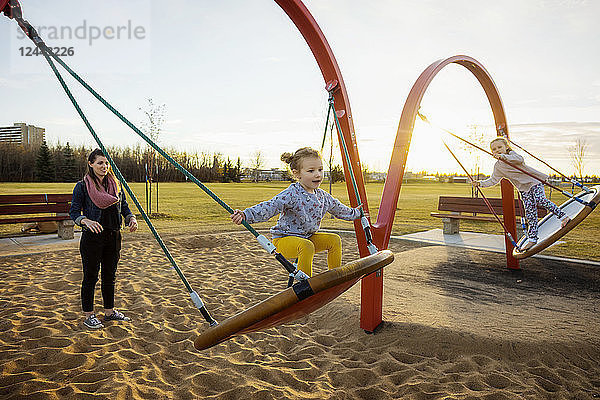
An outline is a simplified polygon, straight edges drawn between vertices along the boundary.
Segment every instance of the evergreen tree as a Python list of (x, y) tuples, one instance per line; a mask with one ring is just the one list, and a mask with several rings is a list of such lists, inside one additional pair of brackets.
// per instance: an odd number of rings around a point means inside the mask
[(341, 182), (345, 181), (345, 176), (342, 167), (338, 164), (334, 166), (330, 172), (330, 178), (332, 183)]
[(37, 181), (44, 182), (52, 182), (54, 177), (54, 163), (52, 158), (48, 147), (45, 140), (44, 140), (41, 145), (37, 155), (36, 162), (36, 173)]
[(62, 178), (63, 153), (63, 148), (59, 142), (54, 146), (49, 146), (50, 156), (52, 160), (55, 167), (53, 173), (52, 182), (60, 182)]
[(229, 158), (225, 164), (224, 169), (224, 182), (240, 182), (241, 161), (238, 156), (237, 164), (235, 167), (232, 162)]
[(218, 182), (220, 175), (222, 176), (219, 172), (219, 170), (223, 162), (222, 157), (220, 153), (215, 153), (213, 156), (213, 162), (209, 172), (211, 177), (207, 180), (213, 182)]
[(236, 168), (235, 167), (234, 172), (232, 176), (232, 180), (235, 182), (241, 182), (241, 177), (242, 171), (241, 160), (238, 156)]
[(227, 160), (223, 165), (223, 170), (221, 182), (227, 183), (231, 182), (230, 175), (232, 167), (231, 162), (229, 158), (227, 158)]
[(62, 152), (63, 156), (63, 160), (62, 164), (59, 169), (59, 177), (58, 181), (65, 182), (74, 182), (79, 179), (79, 175), (77, 172), (77, 168), (74, 153), (68, 142), (67, 142)]

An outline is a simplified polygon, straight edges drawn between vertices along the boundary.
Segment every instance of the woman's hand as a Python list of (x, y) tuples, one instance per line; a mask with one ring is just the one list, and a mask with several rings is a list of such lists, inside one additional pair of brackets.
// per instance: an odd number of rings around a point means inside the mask
[(87, 218), (84, 218), (81, 222), (81, 224), (85, 226), (92, 232), (98, 234), (102, 232), (103, 231), (103, 227), (102, 226), (99, 222), (91, 220)]
[(128, 227), (130, 232), (134, 232), (138, 229), (138, 225), (137, 221), (135, 217), (131, 217), (129, 221)]
[(242, 210), (236, 209), (231, 215), (232, 222), (237, 225), (240, 225), (245, 219), (245, 215)]

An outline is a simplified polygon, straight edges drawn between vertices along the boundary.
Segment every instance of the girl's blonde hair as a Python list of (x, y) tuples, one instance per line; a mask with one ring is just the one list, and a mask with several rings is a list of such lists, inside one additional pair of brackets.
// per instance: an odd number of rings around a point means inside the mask
[(299, 171), (302, 167), (302, 160), (306, 158), (316, 158), (321, 159), (321, 156), (318, 151), (313, 149), (309, 147), (304, 147), (297, 150), (293, 153), (286, 152), (282, 154), (280, 160), (288, 164), (289, 164), (291, 170), (297, 170)]
[(499, 141), (503, 142), (507, 149), (507, 151), (511, 151), (513, 150), (510, 145), (508, 141), (505, 137), (502, 136), (498, 136), (490, 142), (490, 148), (492, 144), (493, 143)]
[[(93, 150), (88, 157), (88, 162), (86, 174), (89, 175), (98, 190), (100, 190), (100, 185), (103, 185), (104, 189), (108, 189), (108, 181), (105, 179), (101, 182), (93, 171), (89, 164), (90, 163), (94, 163), (97, 157), (101, 156), (106, 158), (106, 157), (102, 150), (97, 148), (98, 149)], [(120, 183), (116, 177), (112, 168), (109, 163), (107, 177), (114, 180), (116, 184), (117, 188), (117, 195), (121, 190)]]

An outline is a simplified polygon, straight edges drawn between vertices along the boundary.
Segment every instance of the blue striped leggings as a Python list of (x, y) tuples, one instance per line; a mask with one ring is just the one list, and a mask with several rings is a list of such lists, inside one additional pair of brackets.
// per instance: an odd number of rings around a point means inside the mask
[(538, 214), (537, 207), (540, 205), (557, 216), (558, 218), (562, 218), (566, 214), (558, 206), (546, 198), (543, 185), (540, 183), (533, 186), (526, 192), (520, 192), (525, 210), (525, 215), (528, 226), (527, 234), (529, 239), (538, 241)]

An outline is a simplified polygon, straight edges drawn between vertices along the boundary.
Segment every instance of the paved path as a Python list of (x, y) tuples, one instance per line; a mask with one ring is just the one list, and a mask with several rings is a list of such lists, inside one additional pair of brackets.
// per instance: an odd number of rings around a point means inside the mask
[(36, 234), (29, 236), (22, 236), (3, 238), (0, 239), (0, 257), (40, 253), (51, 251), (70, 249), (78, 249), (81, 232), (75, 232), (75, 239), (65, 240), (60, 238), (56, 233), (50, 234)]
[[(505, 243), (503, 235), (499, 235), (468, 232), (461, 232), (457, 234), (444, 234), (442, 229), (441, 228), (399, 236), (392, 236), (392, 239), (401, 239), (424, 243), (457, 247), (501, 253), (505, 253)], [(593, 261), (552, 256), (540, 254), (537, 254), (531, 257), (551, 260), (572, 262), (590, 265), (600, 266), (600, 262)], [(561, 243), (564, 243), (564, 241), (558, 241), (548, 247)]]

